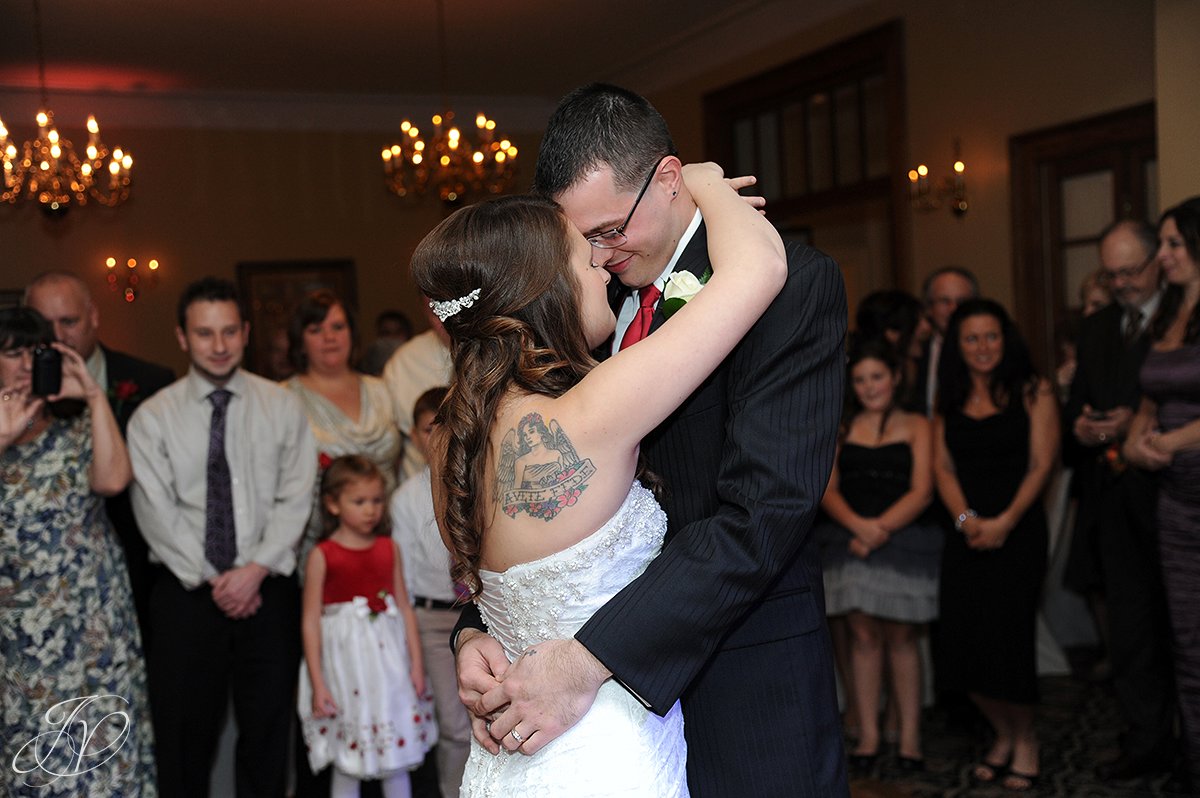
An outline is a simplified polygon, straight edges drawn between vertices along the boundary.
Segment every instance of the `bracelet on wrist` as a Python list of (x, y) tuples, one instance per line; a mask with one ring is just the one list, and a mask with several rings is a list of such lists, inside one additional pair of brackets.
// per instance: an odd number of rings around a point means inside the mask
[(965, 523), (970, 519), (978, 518), (978, 513), (974, 510), (969, 508), (960, 514), (955, 521), (955, 530), (961, 532)]

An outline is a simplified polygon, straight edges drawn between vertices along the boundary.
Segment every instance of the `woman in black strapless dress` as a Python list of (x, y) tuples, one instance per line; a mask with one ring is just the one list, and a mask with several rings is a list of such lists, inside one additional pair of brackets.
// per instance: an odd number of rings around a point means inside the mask
[(1032, 720), (1038, 696), (1036, 674), (1036, 616), (1047, 560), (1047, 526), (1041, 497), (1057, 455), (1059, 438), (1057, 404), (1050, 382), (1038, 378), (1031, 365), (1028, 350), (1005, 310), (992, 300), (978, 299), (962, 303), (951, 319), (939, 368), (938, 414), (934, 422), (936, 486), (957, 530), (948, 535), (942, 559), (938, 667), (941, 686), (967, 693), (992, 725), (996, 738), (971, 775), (980, 782), (1000, 781), (1011, 790), (1031, 790), (1039, 773), (1038, 746)]
[(1140, 372), (1144, 399), (1131, 425), (1125, 448), (1125, 458), (1142, 467), (1160, 472), (1157, 518), (1161, 561), (1174, 642), (1176, 686), (1181, 713), (1184, 749), (1193, 788), (1200, 786), (1200, 590), (1200, 445), (1200, 196), (1164, 212), (1159, 229), (1159, 258), (1165, 279), (1178, 289), (1167, 294), (1150, 326), (1154, 342)]

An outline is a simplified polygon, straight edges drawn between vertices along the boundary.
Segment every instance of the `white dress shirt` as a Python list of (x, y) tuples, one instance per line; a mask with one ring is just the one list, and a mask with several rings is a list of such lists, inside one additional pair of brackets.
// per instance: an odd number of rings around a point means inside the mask
[(410, 596), (453, 602), (457, 597), (450, 574), (450, 554), (443, 542), (436, 524), (432, 499), (430, 470), (427, 466), (402, 484), (393, 495), (390, 507), (394, 540), (399, 544), (403, 558), (405, 579)]
[(424, 459), (411, 443), (411, 434), (413, 421), (412, 412), (417, 399), (430, 388), (448, 385), (452, 368), (449, 349), (432, 329), (416, 336), (398, 348), (384, 367), (383, 380), (392, 398), (395, 419), (404, 440), (399, 470), (400, 481), (407, 479), (420, 471), (426, 464)]
[[(239, 369), (224, 387), (232, 393), (226, 416), (225, 449), (230, 470), (237, 548), (236, 567), (255, 561), (275, 574), (290, 575), (296, 567), (296, 547), (310, 513), (318, 455), (308, 421), (298, 398), (284, 387)], [(206, 475), (212, 408), (208, 395), (218, 388), (191, 369), (187, 375), (143, 402), (133, 416), (128, 427), (128, 443), (135, 479), (131, 491), (134, 513), (150, 549), (150, 559), (167, 566), (185, 587), (194, 589), (218, 573), (205, 558)]]
[[(621, 306), (617, 315), (615, 331), (611, 353), (616, 354), (619, 350), (622, 339), (637, 314), (640, 302), (637, 290), (633, 290), (626, 298)], [(661, 291), (665, 290), (666, 283), (682, 254), (702, 222), (702, 216), (698, 208), (692, 220), (682, 236), (671, 258), (664, 269), (654, 283)]]

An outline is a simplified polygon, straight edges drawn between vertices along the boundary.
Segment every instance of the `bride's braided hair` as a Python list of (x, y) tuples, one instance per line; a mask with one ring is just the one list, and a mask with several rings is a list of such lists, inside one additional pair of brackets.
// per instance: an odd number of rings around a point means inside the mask
[(453, 368), (450, 389), (438, 413), (446, 446), (440, 472), (446, 500), (442, 527), (452, 546), (451, 576), (477, 596), (480, 589), (479, 575), (482, 533), (496, 508), (487, 506), (483, 479), (492, 453), (489, 438), (499, 405), (510, 391), (556, 397), (562, 395), (594, 367), (581, 322), (577, 282), (571, 271), (570, 224), (552, 200), (530, 196), (513, 196), (490, 200), (459, 210), (436, 227), (418, 246), (412, 258), (412, 272), (419, 289), (432, 300), (446, 302), (480, 289), (477, 301), (444, 320), (450, 337)]

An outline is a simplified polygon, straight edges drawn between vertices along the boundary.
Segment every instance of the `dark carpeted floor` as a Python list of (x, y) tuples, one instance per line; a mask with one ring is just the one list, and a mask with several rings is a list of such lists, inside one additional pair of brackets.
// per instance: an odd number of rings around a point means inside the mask
[[(1168, 773), (1133, 781), (1104, 783), (1095, 776), (1095, 766), (1116, 756), (1121, 723), (1115, 703), (1106, 687), (1063, 676), (1042, 679), (1042, 703), (1038, 710), (1037, 725), (1041, 749), (1041, 777), (1034, 794), (1041, 796), (1067, 796), (1074, 798), (1141, 798), (1145, 796), (1172, 798), (1186, 795), (1177, 781)], [(989, 741), (983, 720), (973, 713), (935, 708), (927, 713), (923, 726), (926, 772), (918, 774), (901, 773), (896, 766), (894, 750), (880, 757), (869, 773), (852, 773), (852, 798), (891, 798), (895, 796), (1016, 796), (997, 785), (975, 786), (970, 777), (971, 765), (983, 754)]]

